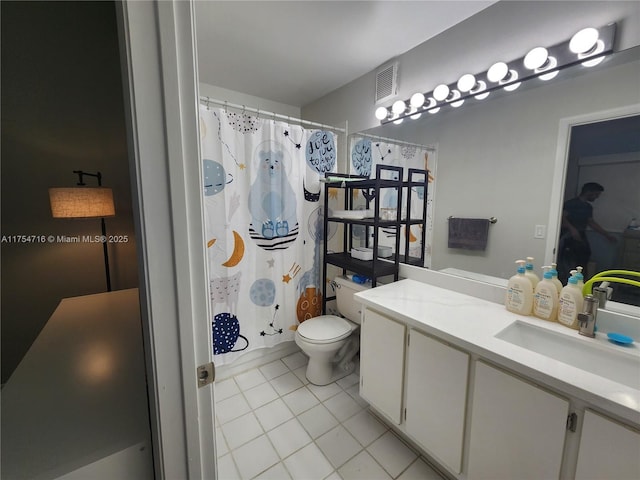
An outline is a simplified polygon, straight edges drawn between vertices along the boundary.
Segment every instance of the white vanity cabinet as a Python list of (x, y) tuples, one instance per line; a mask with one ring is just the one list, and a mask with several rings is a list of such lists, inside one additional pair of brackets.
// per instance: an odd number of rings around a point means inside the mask
[(361, 325), (360, 342), (360, 395), (373, 406), (396, 424), (401, 424), (402, 401), (403, 391), (406, 326), (374, 311), (367, 309), (364, 314)]
[(575, 480), (591, 479), (624, 480), (640, 478), (640, 433), (593, 412), (587, 408), (585, 412), (580, 442)]
[(478, 360), (475, 370), (470, 427), (470, 443), (468, 455), (468, 479), (530, 479), (534, 480), (559, 478), (564, 445), (569, 404), (567, 400), (533, 385)]
[(406, 406), (406, 432), (420, 445), (456, 473), (461, 473), (462, 454), (469, 364), (469, 355), (423, 334), (411, 328), (409, 335), (407, 359)]

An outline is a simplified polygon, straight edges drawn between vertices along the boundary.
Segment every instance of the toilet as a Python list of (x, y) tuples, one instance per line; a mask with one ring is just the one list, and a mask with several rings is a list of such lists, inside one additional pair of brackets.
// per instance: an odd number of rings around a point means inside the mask
[(335, 282), (337, 306), (339, 313), (346, 318), (334, 315), (324, 315), (308, 319), (299, 325), (295, 335), (295, 342), (309, 358), (306, 374), (306, 378), (314, 385), (326, 385), (352, 373), (355, 369), (356, 365), (353, 360), (359, 349), (359, 332), (361, 305), (352, 297), (356, 293), (371, 287), (370, 286), (358, 284), (344, 277), (335, 277)]

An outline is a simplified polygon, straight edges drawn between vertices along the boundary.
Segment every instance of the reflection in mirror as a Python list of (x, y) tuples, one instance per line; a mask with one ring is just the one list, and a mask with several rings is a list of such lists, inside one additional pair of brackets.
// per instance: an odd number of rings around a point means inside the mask
[[(361, 133), (437, 147), (438, 156), (438, 187), (433, 199), (433, 231), (431, 247), (431, 268), (435, 270), (451, 269), (506, 279), (515, 272), (515, 260), (529, 256), (534, 257), (536, 270), (541, 275), (541, 266), (555, 260), (563, 200), (575, 195), (578, 183), (594, 170), (607, 170), (606, 182), (624, 168), (623, 178), (631, 180), (630, 172), (637, 173), (640, 168), (638, 161), (626, 161), (610, 169), (588, 165), (574, 172), (572, 156), (578, 147), (569, 149), (568, 141), (583, 135), (590, 143), (584, 146), (592, 157), (623, 154), (622, 130), (608, 130), (623, 123), (602, 124), (603, 135), (594, 135), (601, 120), (610, 120), (618, 116), (638, 116), (640, 105), (630, 105), (639, 98), (637, 79), (640, 74), (640, 46), (613, 55), (596, 67), (589, 69), (578, 66), (562, 71), (552, 82), (539, 82), (502, 97), (467, 103), (459, 109), (446, 109), (413, 121), (405, 120), (401, 125), (387, 124)], [(593, 206), (615, 210), (617, 218), (626, 217), (613, 225), (604, 219), (614, 218), (605, 212), (601, 224), (619, 238), (609, 263), (603, 261), (595, 243), (592, 268), (597, 272), (607, 265), (617, 266), (613, 260), (623, 258), (623, 232), (633, 216), (640, 222), (639, 189), (625, 188), (630, 196), (624, 198), (620, 186), (613, 183)], [(490, 228), (486, 249), (479, 251), (448, 248), (448, 218), (453, 217), (498, 218), (498, 222)], [(582, 120), (571, 124), (571, 135), (562, 134), (562, 126), (566, 119), (594, 116), (598, 122), (582, 131)], [(600, 148), (614, 143), (616, 150), (607, 152)], [(628, 143), (630, 149), (638, 151), (637, 141)]]
[[(623, 270), (640, 271), (640, 230), (637, 226), (640, 210), (640, 115), (632, 115), (627, 117), (575, 126), (571, 129), (564, 194), (563, 212), (568, 217), (574, 215), (577, 231), (570, 218), (563, 219), (561, 232), (558, 241), (558, 268), (560, 279), (565, 281), (570, 270), (579, 264), (584, 267), (585, 280), (598, 272), (606, 270)], [(612, 286), (611, 300), (640, 306), (640, 289), (629, 285), (617, 284)], [(593, 219), (587, 226), (588, 215)]]
[[(431, 248), (433, 229), (433, 199), (435, 187), (437, 149), (433, 146), (406, 142), (373, 135), (351, 134), (348, 140), (349, 162), (349, 173), (374, 179), (377, 165), (398, 166), (403, 168), (403, 180), (408, 187), (402, 189), (400, 209), (404, 223), (401, 228), (400, 262), (430, 268), (431, 266)], [(394, 219), (398, 203), (398, 193), (388, 189), (380, 200), (381, 216), (386, 213)], [(394, 248), (395, 233), (390, 229), (384, 229), (378, 239), (380, 245)]]

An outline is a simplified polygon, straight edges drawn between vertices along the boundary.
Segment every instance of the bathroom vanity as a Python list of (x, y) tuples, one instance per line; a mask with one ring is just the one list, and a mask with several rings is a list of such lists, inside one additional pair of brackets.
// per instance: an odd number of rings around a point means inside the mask
[(428, 456), (448, 477), (464, 479), (489, 478), (596, 478), (619, 479), (640, 478), (640, 350), (636, 343), (625, 347), (611, 344), (602, 331), (592, 340), (559, 324), (511, 313), (501, 304), (414, 280), (406, 279), (356, 294), (363, 304), (361, 335), (360, 393), (376, 413)]

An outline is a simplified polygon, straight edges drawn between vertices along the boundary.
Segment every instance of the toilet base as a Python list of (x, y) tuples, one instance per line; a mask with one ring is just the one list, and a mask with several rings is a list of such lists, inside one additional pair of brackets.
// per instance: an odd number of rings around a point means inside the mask
[(335, 360), (331, 362), (321, 361), (315, 360), (310, 357), (306, 372), (306, 377), (310, 383), (320, 386), (327, 385), (349, 375), (355, 371), (357, 362), (353, 361), (359, 350), (359, 335), (354, 335), (342, 348), (338, 353)]
[(320, 386), (328, 385), (354, 372), (356, 368), (355, 362), (350, 362), (343, 367), (334, 363), (328, 364), (321, 362), (315, 362), (310, 359), (307, 367), (306, 376), (310, 383)]

